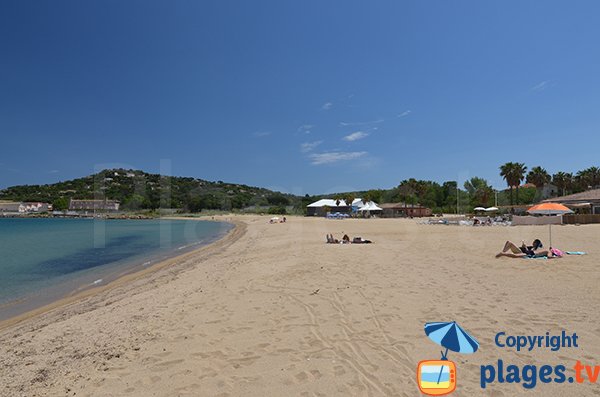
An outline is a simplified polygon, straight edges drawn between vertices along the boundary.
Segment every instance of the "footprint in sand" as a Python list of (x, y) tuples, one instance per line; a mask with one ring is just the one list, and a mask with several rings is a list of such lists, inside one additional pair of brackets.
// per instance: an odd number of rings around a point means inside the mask
[(155, 364), (154, 368), (151, 369), (152, 371), (157, 372), (161, 372), (166, 370), (173, 366), (174, 366), (183, 362), (185, 361), (183, 359), (179, 359), (177, 360), (173, 360), (159, 363)]

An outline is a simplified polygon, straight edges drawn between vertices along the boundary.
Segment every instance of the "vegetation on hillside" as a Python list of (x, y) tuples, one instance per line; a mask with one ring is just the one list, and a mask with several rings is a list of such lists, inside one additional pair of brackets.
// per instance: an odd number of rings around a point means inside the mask
[[(306, 195), (302, 197), (276, 192), (261, 188), (222, 182), (212, 182), (196, 178), (163, 176), (139, 171), (119, 169), (105, 170), (90, 176), (53, 184), (15, 186), (0, 191), (0, 200), (52, 202), (55, 209), (62, 210), (68, 207), (69, 199), (102, 199), (119, 200), (123, 210), (154, 210), (160, 208), (173, 208), (188, 212), (200, 212), (204, 210), (230, 211), (259, 206), (261, 211), (276, 214), (284, 214), (289, 212), (304, 213), (308, 204), (321, 198), (331, 198), (351, 202), (356, 198), (361, 198), (364, 202), (420, 204), (430, 208), (435, 212), (464, 212), (480, 206), (532, 204), (542, 198), (542, 188), (549, 183), (555, 185), (559, 196), (583, 191), (592, 188), (600, 187), (600, 167), (591, 167), (575, 173), (558, 172), (551, 176), (541, 165), (529, 169), (524, 163), (510, 162), (502, 165), (499, 170), (508, 187), (505, 191), (495, 191), (484, 178), (472, 177), (461, 186), (455, 181), (438, 182), (411, 178), (404, 180), (394, 188), (339, 193), (334, 195), (312, 196)], [(531, 187), (521, 187), (525, 180)]]
[(245, 208), (251, 206), (282, 206), (299, 205), (300, 197), (251, 186), (221, 182), (212, 182), (195, 178), (164, 176), (132, 170), (111, 169), (89, 176), (59, 183), (43, 185), (26, 185), (10, 187), (0, 191), (0, 199), (19, 201), (33, 201), (50, 202), (58, 210), (66, 209), (70, 199), (105, 199), (121, 201), (121, 208), (128, 210), (154, 210), (160, 208), (175, 208), (191, 212), (199, 212), (205, 209), (228, 210)]

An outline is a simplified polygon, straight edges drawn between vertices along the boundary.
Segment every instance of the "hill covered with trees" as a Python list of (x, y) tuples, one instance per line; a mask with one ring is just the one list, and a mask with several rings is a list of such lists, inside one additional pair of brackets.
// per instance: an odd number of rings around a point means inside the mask
[(227, 183), (221, 181), (213, 182), (196, 178), (167, 176), (147, 173), (139, 170), (109, 169), (86, 177), (45, 185), (25, 185), (10, 187), (0, 191), (0, 200), (51, 202), (56, 210), (67, 209), (69, 199), (105, 199), (121, 201), (121, 208), (128, 210), (154, 210), (160, 208), (175, 208), (191, 212), (199, 212), (204, 209), (226, 210), (239, 209), (251, 206), (274, 207), (280, 209), (292, 205), (299, 205), (301, 197), (272, 191), (267, 189), (239, 184)]

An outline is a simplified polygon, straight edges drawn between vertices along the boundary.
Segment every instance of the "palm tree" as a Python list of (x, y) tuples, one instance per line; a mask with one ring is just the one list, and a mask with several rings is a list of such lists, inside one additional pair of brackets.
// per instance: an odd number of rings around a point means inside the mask
[(599, 186), (600, 184), (600, 168), (594, 166), (594, 167), (587, 168), (590, 175), (590, 178), (592, 182), (592, 186), (595, 188)]
[(576, 179), (580, 188), (584, 190), (597, 187), (600, 183), (600, 169), (597, 167), (590, 167), (578, 172), (576, 176)]
[(514, 175), (516, 183), (516, 198), (517, 206), (519, 203), (519, 187), (521, 183), (525, 178), (525, 173), (526, 175), (527, 168), (524, 163), (514, 163)]
[(500, 166), (500, 174), (507, 183), (510, 190), (510, 201), (511, 207), (513, 204), (513, 187), (518, 183), (515, 178), (515, 163), (509, 162)]
[(344, 199), (346, 203), (349, 207), (351, 207), (353, 202), (355, 198), (353, 194), (348, 193), (348, 194), (345, 195)]
[(414, 181), (414, 179), (410, 179), (412, 180), (405, 180), (401, 182), (398, 188), (398, 192), (400, 196), (403, 200), (405, 209), (404, 212), (406, 216), (408, 213), (407, 206), (408, 202), (408, 198), (414, 194), (415, 192), (414, 188), (412, 187), (413, 183), (410, 181)]
[(372, 197), (370, 193), (369, 192), (365, 192), (363, 195), (362, 200), (363, 204), (365, 204), (365, 206), (368, 202), (372, 201)]
[(526, 178), (527, 183), (531, 183), (535, 185), (537, 189), (540, 196), (543, 188), (546, 184), (550, 182), (551, 178), (547, 171), (543, 167), (537, 166), (531, 169)]
[(531, 183), (535, 185), (538, 189), (542, 188), (545, 184), (550, 182), (551, 178), (547, 171), (543, 167), (537, 166), (531, 169), (526, 178), (527, 183)]
[(516, 185), (516, 197), (517, 205), (519, 202), (519, 186), (524, 179), (527, 168), (524, 163), (516, 163), (510, 162), (500, 166), (500, 174), (506, 181), (508, 185), (511, 190), (510, 194), (511, 200), (511, 206), (513, 203), (512, 194), (512, 190)]
[(349, 210), (351, 214), (353, 213), (352, 204), (355, 198), (353, 194), (348, 193), (348, 194), (345, 195), (344, 199), (349, 208)]
[(558, 187), (559, 191), (559, 195), (565, 195), (567, 190), (567, 189), (571, 189), (573, 178), (573, 174), (564, 172), (561, 171), (553, 175), (552, 179), (552, 183)]

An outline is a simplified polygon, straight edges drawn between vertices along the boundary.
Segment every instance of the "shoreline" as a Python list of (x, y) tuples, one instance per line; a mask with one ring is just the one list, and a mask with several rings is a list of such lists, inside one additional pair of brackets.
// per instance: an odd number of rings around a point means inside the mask
[[(239, 229), (244, 227), (242, 223), (231, 220), (223, 220), (177, 217), (166, 217), (162, 219), (201, 221), (217, 221), (231, 224), (233, 227), (218, 239), (207, 244), (183, 253), (172, 256), (152, 264), (144, 268), (138, 269), (141, 266), (137, 266), (131, 271), (125, 271), (114, 279), (109, 281), (105, 284), (84, 286), (60, 298), (49, 303), (8, 318), (0, 320), (0, 331), (5, 331), (9, 328), (20, 324), (28, 320), (47, 314), (51, 311), (79, 303), (83, 300), (104, 292), (107, 292), (115, 288), (141, 279), (154, 273), (169, 267), (206, 251), (212, 250), (222, 245), (226, 245), (233, 242), (243, 234)], [(12, 301), (4, 304), (6, 307), (16, 303)], [(20, 298), (15, 302), (23, 302), (28, 298)]]

